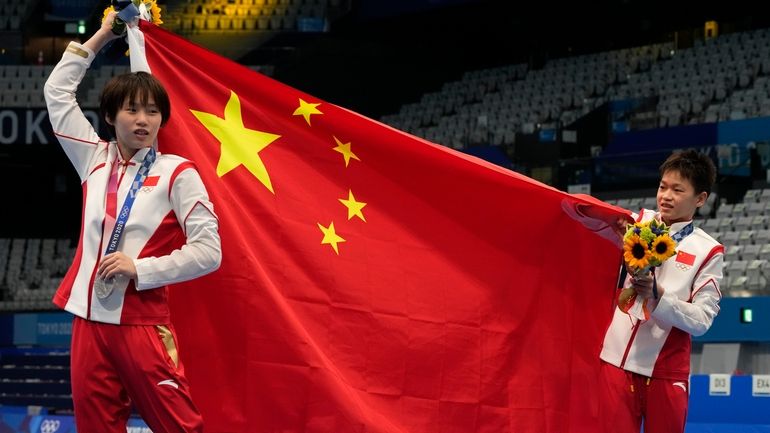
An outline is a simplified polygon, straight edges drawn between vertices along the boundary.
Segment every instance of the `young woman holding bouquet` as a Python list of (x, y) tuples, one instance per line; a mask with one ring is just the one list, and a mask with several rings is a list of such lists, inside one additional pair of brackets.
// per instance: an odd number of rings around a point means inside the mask
[[(684, 431), (688, 404), (691, 337), (702, 335), (708, 330), (719, 311), (720, 292), (719, 284), (722, 277), (723, 247), (708, 234), (693, 225), (694, 214), (705, 202), (715, 181), (716, 169), (709, 157), (692, 150), (672, 154), (660, 167), (661, 178), (657, 194), (658, 211), (643, 209), (635, 218), (639, 223), (655, 219), (666, 224), (671, 236), (676, 243), (676, 254), (649, 272), (629, 273), (624, 286), (635, 289), (636, 302), (645, 302), (645, 310), (649, 312), (649, 319), (639, 319), (617, 308), (606, 334), (601, 353), (602, 367), (601, 415), (606, 432), (638, 433), (643, 422), (645, 433), (672, 433)], [(626, 250), (626, 262), (636, 259)]]
[(102, 141), (81, 111), (75, 96), (76, 90), (97, 53), (111, 40), (117, 38), (112, 29), (115, 11), (108, 13), (100, 29), (84, 44), (71, 42), (44, 87), (50, 121), (57, 138), (80, 176), (83, 187), (83, 213), (80, 239), (75, 260), (54, 296), (54, 304), (75, 315), (72, 328), (71, 359), (72, 392), (77, 430), (81, 433), (125, 433), (132, 404), (155, 433), (174, 432), (203, 432), (202, 418), (193, 402), (183, 368), (179, 361), (167, 303), (167, 285), (198, 277), (217, 269), (222, 259), (217, 219), (205, 187), (194, 165), (181, 157), (156, 152), (156, 141), (159, 130), (170, 118), (170, 102), (165, 89), (153, 75), (141, 72), (120, 75), (108, 82), (102, 92), (100, 110), (115, 140)]

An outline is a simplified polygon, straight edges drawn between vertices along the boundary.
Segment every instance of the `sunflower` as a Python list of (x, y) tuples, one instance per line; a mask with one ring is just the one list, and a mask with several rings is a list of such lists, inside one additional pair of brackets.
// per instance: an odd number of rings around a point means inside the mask
[[(133, 0), (134, 5), (138, 7), (140, 4), (144, 4), (150, 16), (150, 21), (154, 24), (159, 25), (163, 24), (161, 17), (161, 9), (158, 5), (156, 1), (152, 0)], [(116, 10), (113, 5), (106, 7), (103, 12), (102, 23), (109, 13)]]
[(163, 24), (163, 21), (161, 19), (161, 8), (158, 6), (156, 1), (144, 1), (145, 4), (150, 12), (151, 20), (152, 23), (158, 25)]
[(672, 238), (667, 234), (663, 234), (655, 239), (652, 244), (650, 249), (653, 258), (658, 264), (662, 264), (666, 260), (675, 254), (676, 245)]
[(103, 22), (106, 18), (109, 13), (115, 10), (114, 6), (110, 6), (106, 8), (105, 8), (101, 22)]
[(652, 257), (652, 253), (648, 247), (648, 244), (645, 240), (638, 236), (631, 236), (626, 239), (624, 245), (624, 259), (626, 264), (630, 267), (636, 269), (644, 269), (650, 265), (650, 260)]

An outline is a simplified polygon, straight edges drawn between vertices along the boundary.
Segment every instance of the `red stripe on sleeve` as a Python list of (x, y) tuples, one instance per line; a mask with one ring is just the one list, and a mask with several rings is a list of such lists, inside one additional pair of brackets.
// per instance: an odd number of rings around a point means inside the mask
[(93, 145), (98, 145), (101, 143), (107, 143), (106, 141), (102, 140), (101, 139), (95, 142), (82, 139), (66, 135), (56, 132), (54, 132), (54, 135), (67, 139)]
[(168, 194), (169, 200), (170, 198), (171, 192), (176, 178), (180, 173), (187, 169), (193, 169), (197, 170), (195, 164), (190, 161), (187, 161), (180, 164), (176, 167), (169, 180)]

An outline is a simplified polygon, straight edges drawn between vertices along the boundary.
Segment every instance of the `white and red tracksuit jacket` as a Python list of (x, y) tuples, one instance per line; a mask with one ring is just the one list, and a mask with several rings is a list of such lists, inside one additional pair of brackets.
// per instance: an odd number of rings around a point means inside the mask
[(143, 187), (139, 190), (124, 231), (118, 250), (135, 260), (137, 280), (119, 279), (113, 293), (103, 300), (96, 297), (92, 288), (99, 262), (104, 253), (109, 233), (104, 233), (107, 186), (113, 164), (122, 164), (118, 169), (117, 208), (122, 205), (144, 157), (150, 149), (141, 149), (128, 161), (123, 161), (115, 143), (101, 140), (78, 106), (74, 95), (95, 54), (85, 46), (72, 42), (44, 85), (44, 91), (53, 131), (77, 171), (82, 182), (83, 205), (80, 237), (74, 261), (53, 298), (55, 304), (71, 313), (89, 320), (115, 324), (156, 325), (169, 323), (166, 285), (195, 278), (218, 269), (221, 259), (221, 250), (217, 219), (202, 180), (193, 164), (179, 156), (158, 154)]
[[(606, 333), (600, 357), (605, 361), (626, 370), (650, 377), (685, 381), (689, 379), (691, 346), (691, 336), (702, 336), (710, 327), (719, 310), (721, 295), (719, 284), (722, 278), (723, 258), (723, 246), (702, 230), (696, 227), (692, 233), (684, 238), (677, 246), (677, 255), (664, 262), (656, 271), (657, 284), (666, 290), (659, 300), (650, 300), (648, 306), (652, 309), (650, 319), (645, 321), (635, 320), (615, 307), (614, 317)], [(654, 211), (643, 209), (641, 214), (636, 217), (637, 221), (648, 221), (656, 215)], [(686, 226), (688, 222), (671, 224), (670, 231), (672, 235)], [(625, 283), (630, 286), (628, 278)]]

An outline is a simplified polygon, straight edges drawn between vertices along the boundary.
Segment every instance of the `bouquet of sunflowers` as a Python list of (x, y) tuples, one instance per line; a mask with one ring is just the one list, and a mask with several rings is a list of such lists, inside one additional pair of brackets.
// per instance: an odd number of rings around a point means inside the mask
[[(117, 10), (119, 13), (114, 22), (112, 28), (113, 32), (118, 35), (124, 34), (126, 30), (124, 17), (134, 17), (138, 16), (140, 18), (158, 25), (162, 24), (161, 15), (161, 9), (157, 4), (157, 0), (112, 0), (118, 6), (111, 5), (104, 10), (102, 20), (106, 19), (107, 15), (111, 12)], [(120, 13), (127, 8), (131, 9), (132, 13), (124, 15)]]
[[(659, 266), (666, 260), (675, 255), (676, 243), (669, 234), (669, 227), (664, 223), (653, 219), (648, 221), (629, 224), (624, 237), (624, 260), (626, 268), (631, 275), (638, 276), (652, 272), (654, 278), (654, 268)], [(646, 320), (650, 317), (646, 299), (641, 304), (636, 302), (637, 294), (633, 288), (623, 288), (618, 297), (618, 308), (622, 311), (635, 317)], [(656, 286), (653, 284), (653, 293), (657, 298)]]

